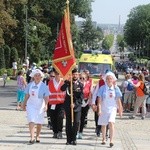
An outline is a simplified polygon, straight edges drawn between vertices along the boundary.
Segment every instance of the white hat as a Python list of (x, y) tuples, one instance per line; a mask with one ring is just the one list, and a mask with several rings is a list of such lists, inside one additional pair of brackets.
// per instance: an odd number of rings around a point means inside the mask
[(109, 76), (112, 76), (115, 82), (116, 80), (117, 82), (117, 79), (114, 73), (110, 71), (106, 73), (104, 79), (106, 82), (106, 78)]
[(27, 66), (28, 65), (24, 63), (23, 66)]
[(35, 65), (37, 64), (33, 62), (34, 67)]
[(38, 67), (39, 70), (43, 70), (43, 68), (42, 67)]
[(34, 77), (36, 73), (37, 74), (40, 74), (42, 78), (43, 76), (44, 78), (44, 75), (42, 71), (38, 69), (34, 69), (34, 71), (33, 69), (30, 75), (30, 77)]

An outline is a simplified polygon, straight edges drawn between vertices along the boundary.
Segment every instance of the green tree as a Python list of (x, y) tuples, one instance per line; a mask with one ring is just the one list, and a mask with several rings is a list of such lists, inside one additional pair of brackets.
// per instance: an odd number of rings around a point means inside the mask
[(10, 68), (11, 66), (10, 58), (11, 54), (11, 50), (9, 46), (8, 45), (4, 45), (6, 46), (3, 46), (4, 51), (5, 61), (6, 68)]
[[(144, 53), (149, 56), (150, 56), (150, 49), (148, 49), (147, 41), (149, 41), (150, 39), (150, 4), (147, 5), (141, 5), (134, 8), (133, 8), (128, 16), (129, 17), (125, 25), (124, 31), (125, 29), (124, 37), (125, 35), (125, 40), (127, 43), (129, 45), (135, 49), (139, 55), (141, 52)], [(146, 48), (147, 49), (147, 54), (145, 52)]]
[(117, 43), (121, 51), (124, 51), (124, 46), (125, 48), (126, 44), (124, 40), (124, 36), (122, 35), (117, 35)]
[(0, 48), (0, 69), (5, 68), (5, 63), (4, 50), (1, 46)]
[(18, 52), (16, 48), (14, 47), (12, 47), (11, 50), (11, 56), (10, 61), (11, 63), (15, 61), (18, 62)]
[(1, 0), (0, 3), (0, 46), (4, 44), (5, 41), (3, 35), (10, 30), (10, 28), (16, 27), (16, 23), (15, 18), (14, 20), (12, 14), (13, 10), (12, 12), (12, 7), (8, 7), (8, 2), (5, 0)]
[(94, 26), (90, 17), (88, 17), (84, 23), (83, 21), (82, 29), (80, 31), (80, 39), (82, 43), (82, 44), (86, 45), (87, 48), (97, 49), (98, 48), (97, 46), (98, 42), (102, 39), (103, 35), (101, 29), (99, 28), (94, 27)]
[(102, 42), (102, 48), (105, 49), (109, 50), (111, 48), (113, 44), (114, 39), (114, 35), (110, 34), (110, 35), (105, 36), (104, 40)]
[[(2, 0), (0, 3), (0, 7), (2, 10), (0, 8), (0, 19), (2, 14), (7, 14), (7, 17), (5, 17), (5, 20), (0, 20), (0, 40), (7, 45), (11, 48), (15, 46), (18, 52), (18, 57), (22, 60), (24, 60), (25, 52), (25, 43), (26, 31), (28, 31), (27, 42), (28, 45), (27, 50), (30, 60), (37, 62), (45, 59), (50, 58), (53, 52), (57, 35), (59, 30), (66, 5), (66, 0), (8, 0)], [(73, 43), (78, 43), (78, 45), (81, 45), (79, 38), (78, 32), (74, 24), (75, 24), (74, 19), (75, 15), (86, 18), (88, 16), (90, 16), (91, 10), (91, 6), (92, 0), (70, 0), (71, 23), (72, 25)], [(32, 29), (36, 26), (36, 30)], [(81, 48), (77, 46), (77, 50)], [(26, 14), (27, 16), (27, 23), (26, 20)], [(5, 11), (5, 13), (1, 12)]]

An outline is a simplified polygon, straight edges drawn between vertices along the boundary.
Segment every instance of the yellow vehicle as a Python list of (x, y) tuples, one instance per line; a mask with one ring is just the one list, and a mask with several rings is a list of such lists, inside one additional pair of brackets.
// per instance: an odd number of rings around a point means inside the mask
[(89, 70), (91, 76), (93, 80), (93, 84), (95, 85), (98, 81), (99, 77), (100, 74), (104, 75), (105, 74), (107, 70), (114, 70), (114, 64), (112, 56), (109, 54), (90, 53), (91, 54), (87, 53), (83, 53), (80, 58), (79, 61), (79, 72), (83, 72), (85, 70)]

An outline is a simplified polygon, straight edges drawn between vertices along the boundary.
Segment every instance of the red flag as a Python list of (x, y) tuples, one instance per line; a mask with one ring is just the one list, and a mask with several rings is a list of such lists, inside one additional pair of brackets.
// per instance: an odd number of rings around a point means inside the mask
[(69, 9), (67, 10), (66, 8), (65, 12), (64, 17), (63, 17), (60, 30), (55, 47), (54, 53), (53, 60), (52, 62), (55, 69), (64, 77), (68, 75), (75, 66), (76, 65), (76, 61), (75, 59), (73, 46), (72, 42), (72, 38), (70, 30), (70, 22), (69, 13)]

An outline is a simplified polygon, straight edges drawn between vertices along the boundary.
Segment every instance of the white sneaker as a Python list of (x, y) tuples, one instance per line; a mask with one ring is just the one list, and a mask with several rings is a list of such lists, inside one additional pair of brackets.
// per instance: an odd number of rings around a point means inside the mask
[(78, 139), (82, 139), (82, 133), (79, 133), (79, 135)]

